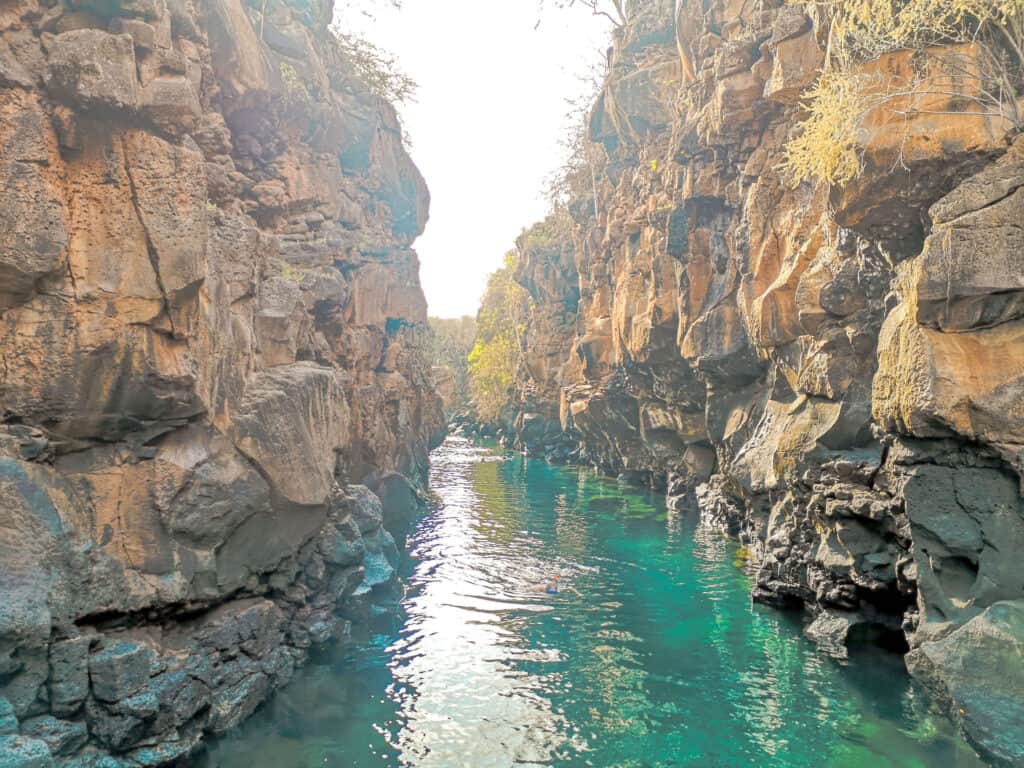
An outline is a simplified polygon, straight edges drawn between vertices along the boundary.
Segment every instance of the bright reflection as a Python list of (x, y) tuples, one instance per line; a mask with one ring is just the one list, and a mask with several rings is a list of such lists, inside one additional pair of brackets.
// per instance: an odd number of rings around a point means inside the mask
[[(418, 569), (406, 605), (408, 616), (401, 638), (391, 646), (392, 661), (389, 667), (403, 694), (395, 696), (403, 725), (393, 742), (404, 762), (421, 766), (507, 766), (533, 763), (546, 764), (573, 741), (565, 717), (554, 712), (542, 679), (518, 670), (519, 662), (550, 663), (563, 660), (558, 650), (526, 647), (519, 631), (531, 613), (551, 611), (550, 606), (535, 601), (531, 586), (545, 577), (545, 564), (528, 553), (537, 544), (526, 537), (510, 539), (504, 526), (495, 525), (491, 515), (508, 522), (515, 512), (493, 481), (499, 466), (493, 462), (479, 462), (476, 452), (465, 448), (446, 452), (436, 460), (433, 474), (445, 483), (444, 499), (420, 533), (413, 556), (431, 567)], [(507, 546), (522, 550), (516, 569), (503, 569), (500, 554)], [(484, 489), (482, 498), (473, 481)]]
[[(841, 665), (819, 653), (802, 635), (798, 618), (751, 604), (749, 576), (734, 564), (737, 546), (697, 526), (692, 511), (668, 515), (660, 498), (576, 468), (557, 468), (540, 461), (501, 455), (454, 439), (434, 453), (431, 481), (435, 502), (411, 538), (402, 614), (306, 669), (262, 713), (212, 749), (205, 768), (351, 768), (525, 766), (770, 766), (782, 768), (975, 767), (978, 761), (912, 689), (897, 657), (873, 654)], [(549, 595), (541, 587), (557, 573), (564, 589)]]

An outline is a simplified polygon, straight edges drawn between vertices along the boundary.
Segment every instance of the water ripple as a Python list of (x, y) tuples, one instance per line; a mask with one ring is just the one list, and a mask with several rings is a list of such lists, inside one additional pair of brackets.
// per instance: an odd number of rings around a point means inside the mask
[[(237, 735), (219, 742), (207, 757), (209, 768), (307, 768), (324, 765), (456, 767), (557, 766), (835, 766), (976, 766), (973, 755), (948, 733), (948, 724), (931, 718), (893, 659), (876, 657), (842, 667), (816, 653), (791, 617), (750, 605), (748, 575), (733, 566), (736, 546), (696, 525), (692, 514), (669, 514), (660, 499), (576, 468), (558, 468), (520, 457), (509, 458), (453, 438), (432, 455), (432, 507), (409, 542), (411, 554), (400, 624), (301, 671), (295, 683)], [(562, 589), (548, 595), (543, 587), (557, 574)]]

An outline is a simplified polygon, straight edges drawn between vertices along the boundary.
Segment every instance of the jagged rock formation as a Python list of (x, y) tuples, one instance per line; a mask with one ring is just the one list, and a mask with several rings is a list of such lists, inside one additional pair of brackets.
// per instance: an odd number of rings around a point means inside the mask
[[(758, 600), (810, 609), (809, 635), (837, 652), (865, 634), (908, 648), (909, 668), (944, 700), (973, 743), (995, 764), (1024, 762), (1021, 722), (1024, 513), (1020, 493), (1024, 436), (1023, 319), (1020, 278), (1024, 211), (1024, 145), (998, 117), (955, 114), (963, 92), (930, 93), (908, 110), (897, 104), (870, 117), (862, 136), (864, 174), (841, 191), (806, 183), (794, 188), (779, 170), (785, 145), (800, 117), (799, 98), (820, 69), (825, 41), (798, 8), (778, 2), (644, 0), (633, 4), (631, 22), (617, 32), (605, 85), (590, 118), (590, 139), (604, 147), (604, 160), (593, 170), (596, 204), (588, 188), (569, 206), (575, 220), (574, 246), (525, 261), (520, 280), (536, 301), (519, 389), (537, 395), (520, 406), (521, 444), (543, 453), (549, 435), (532, 424), (554, 413), (556, 390), (564, 433), (579, 441), (582, 455), (605, 470), (667, 486), (672, 505), (686, 509), (695, 495), (704, 521), (739, 536), (750, 546)], [(911, 54), (898, 52), (872, 65), (890, 74), (911, 73)], [(970, 60), (970, 46), (945, 53)], [(997, 644), (1000, 656), (980, 661)]]
[(328, 31), (330, 0), (11, 0), (0, 9), (0, 761), (6, 765), (154, 766), (191, 752), (204, 733), (225, 731), (246, 716), (305, 659), (309, 645), (340, 635), (394, 579), (395, 542), (411, 519), (429, 445), (443, 425), (424, 356), (426, 312), (412, 242), (425, 226), (427, 187), (403, 148), (395, 110), (355, 78), (348, 59)]

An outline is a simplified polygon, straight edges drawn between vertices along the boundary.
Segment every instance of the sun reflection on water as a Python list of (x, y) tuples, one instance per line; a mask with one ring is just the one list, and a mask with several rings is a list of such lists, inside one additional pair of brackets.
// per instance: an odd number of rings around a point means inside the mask
[[(323, 765), (367, 767), (612, 766), (757, 766), (854, 768), (939, 765), (974, 768), (978, 761), (950, 732), (947, 721), (930, 717), (892, 656), (841, 665), (819, 654), (802, 636), (796, 619), (750, 603), (748, 573), (734, 566), (736, 545), (696, 525), (692, 511), (668, 512), (658, 496), (603, 479), (582, 468), (560, 468), (451, 440), (433, 455), (431, 478), (434, 502), (412, 538), (401, 617), (355, 645), (334, 651), (298, 674), (294, 683), (236, 734), (217, 743), (199, 763), (206, 768), (310, 768)], [(562, 590), (548, 595), (543, 587), (558, 574)]]

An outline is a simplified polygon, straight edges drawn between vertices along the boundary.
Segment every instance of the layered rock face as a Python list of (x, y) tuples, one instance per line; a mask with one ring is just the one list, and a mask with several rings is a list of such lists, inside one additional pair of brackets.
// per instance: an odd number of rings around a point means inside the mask
[(429, 195), (404, 148), (395, 110), (354, 77), (352, 64), (327, 30), (333, 6), (328, 0), (63, 0), (13, 0), (0, 10), (0, 641), (0, 763), (7, 765), (160, 765), (191, 751), (204, 733), (224, 731), (245, 717), (305, 659), (309, 645), (340, 635), (393, 580), (397, 538), (412, 517), (430, 443), (444, 425), (424, 355), (426, 311), (412, 242), (424, 227)]
[[(556, 388), (564, 432), (579, 441), (582, 454), (603, 469), (662, 485), (679, 510), (696, 501), (704, 519), (747, 542), (756, 572), (755, 599), (811, 610), (808, 634), (841, 655), (847, 643), (870, 635), (910, 651), (907, 664), (950, 708), (973, 742), (997, 764), (1024, 761), (1019, 702), (1024, 685), (1020, 612), (1024, 604), (1024, 515), (1020, 496), (1024, 426), (1022, 271), (1024, 204), (1024, 144), (1000, 118), (962, 113), (973, 80), (931, 70), (944, 84), (871, 115), (862, 130), (863, 175), (842, 190), (792, 182), (780, 171), (786, 142), (801, 118), (800, 97), (820, 71), (825, 40), (798, 8), (777, 2), (647, 0), (633, 4), (631, 22), (616, 34), (605, 85), (590, 119), (590, 138), (605, 150), (593, 174), (596, 204), (588, 191), (570, 205), (575, 221), (573, 253), (552, 255), (556, 270), (538, 270), (527, 261), (524, 280), (537, 305), (526, 356), (550, 362), (528, 366), (547, 403), (526, 402), (523, 414), (553, 413)], [(890, 76), (912, 80), (914, 61), (901, 52), (870, 65)], [(954, 68), (978, 53), (969, 46), (936, 51), (933, 66)], [(575, 304), (562, 283), (578, 274), (578, 307), (574, 317), (550, 319)], [(979, 660), (1002, 642), (999, 659)]]
[(554, 214), (545, 221), (531, 227), (517, 241), (518, 262), (515, 278), (530, 294), (533, 304), (523, 340), (523, 354), (515, 379), (514, 401), (517, 407), (513, 423), (508, 426), (522, 447), (530, 452), (543, 453), (555, 460), (575, 457), (574, 434), (562, 430), (559, 408), (560, 391), (567, 374), (566, 350), (571, 347), (576, 331), (580, 292), (572, 239), (569, 235), (571, 224), (563, 214)]

